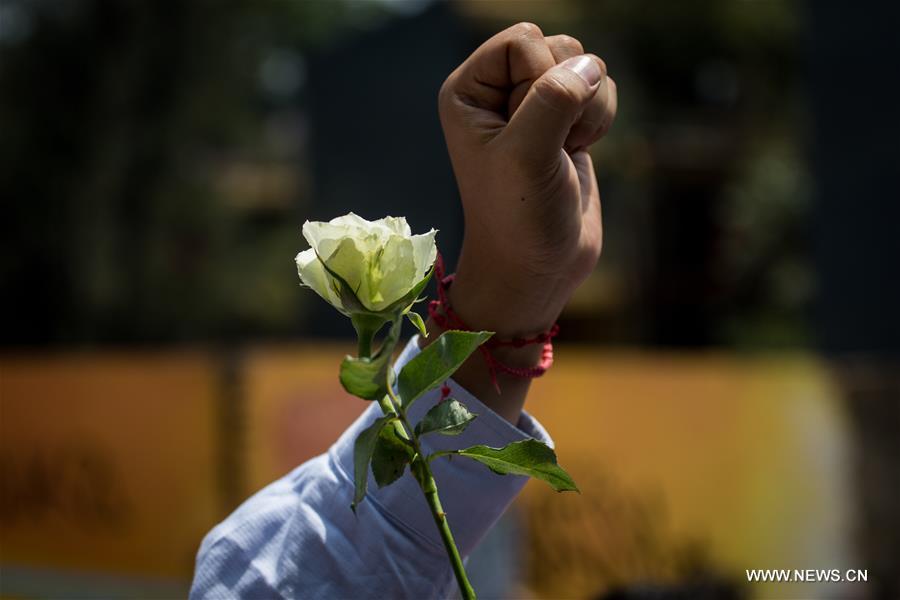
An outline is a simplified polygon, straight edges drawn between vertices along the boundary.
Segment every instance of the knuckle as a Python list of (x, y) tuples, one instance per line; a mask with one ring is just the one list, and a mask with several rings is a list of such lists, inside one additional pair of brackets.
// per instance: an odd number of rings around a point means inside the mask
[(440, 88), (438, 94), (438, 103), (440, 107), (445, 106), (452, 92), (452, 79), (453, 75), (452, 74), (445, 79)]
[(598, 261), (602, 252), (602, 241), (599, 239), (589, 242), (578, 251), (573, 270), (574, 272), (583, 273), (585, 277), (595, 269)]
[(557, 36), (560, 46), (573, 50), (577, 54), (584, 54), (584, 49), (582, 43), (578, 39), (566, 34), (562, 34)]
[(605, 118), (597, 125), (596, 130), (592, 136), (598, 139), (604, 137), (609, 131), (611, 127), (612, 123), (612, 115)]
[(607, 104), (607, 110), (614, 116), (617, 110), (618, 104), (618, 97), (617, 84), (610, 78), (607, 79), (607, 84), (609, 87), (608, 99)]
[(510, 27), (510, 32), (517, 37), (526, 38), (539, 38), (543, 39), (543, 34), (540, 28), (536, 24), (529, 22), (520, 22)]
[(457, 71), (454, 71), (445, 79), (438, 92), (438, 107), (440, 112), (442, 113), (448, 110), (452, 104), (452, 101), (455, 94), (457, 85), (456, 78)]

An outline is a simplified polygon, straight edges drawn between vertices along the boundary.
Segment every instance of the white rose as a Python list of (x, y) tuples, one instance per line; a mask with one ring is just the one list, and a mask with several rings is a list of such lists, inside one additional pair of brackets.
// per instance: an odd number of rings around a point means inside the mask
[[(387, 217), (374, 221), (368, 221), (352, 213), (326, 222), (305, 222), (301, 232), (312, 248), (299, 253), (295, 258), (301, 282), (345, 314), (402, 310), (412, 303), (421, 289), (420, 284), (436, 259), (435, 230), (413, 236), (405, 218)], [(396, 306), (402, 299), (406, 305)], [(407, 297), (415, 290), (412, 299)]]

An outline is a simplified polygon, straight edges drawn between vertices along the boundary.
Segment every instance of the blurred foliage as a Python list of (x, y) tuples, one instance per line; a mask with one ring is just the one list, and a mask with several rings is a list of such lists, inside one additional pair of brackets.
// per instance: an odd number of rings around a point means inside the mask
[[(6, 0), (0, 8), (0, 184), (9, 213), (3, 221), (0, 266), (8, 324), (4, 329), (4, 345), (167, 342), (289, 336), (303, 330), (308, 298), (298, 287), (291, 257), (303, 247), (298, 228), (310, 208), (311, 155), (305, 58), (379, 30), (392, 19), (413, 18), (431, 4), (426, 0), (299, 2), (235, 0), (225, 3), (208, 0), (169, 6), (101, 0)], [(796, 45), (803, 21), (794, 3), (718, 3), (710, 0), (673, 4), (570, 0), (557, 2), (458, 2), (454, 7), (477, 41), (518, 20), (538, 21), (548, 34), (568, 32), (606, 60), (621, 94), (619, 118), (609, 138), (594, 149), (603, 188), (607, 235), (604, 259), (565, 315), (575, 339), (644, 344), (767, 346), (804, 342), (804, 317), (814, 284), (806, 256), (804, 227), (809, 191), (802, 141), (805, 127)], [(365, 65), (360, 68), (403, 68), (400, 59), (395, 65)]]
[(171, 6), (145, 2), (123, 3), (110, 0), (8, 1), (0, 9), (0, 85), (5, 91), (0, 100), (0, 182), (9, 212), (3, 222), (1, 270), (8, 323), (3, 342), (19, 344), (168, 341), (227, 338), (248, 333), (279, 335), (296, 329), (305, 295), (299, 293), (292, 258), (302, 245), (299, 235), (305, 176), (304, 51), (335, 40), (344, 31), (389, 14), (378, 4), (267, 1), (193, 2)]

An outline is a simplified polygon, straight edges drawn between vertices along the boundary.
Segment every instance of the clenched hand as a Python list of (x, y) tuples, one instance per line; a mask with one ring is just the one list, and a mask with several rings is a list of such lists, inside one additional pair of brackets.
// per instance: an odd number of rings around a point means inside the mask
[[(456, 310), (472, 327), (496, 331), (499, 337), (527, 336), (549, 329), (576, 288), (592, 270), (600, 254), (602, 239), (600, 200), (593, 164), (586, 149), (608, 132), (617, 108), (616, 84), (607, 75), (605, 63), (595, 55), (587, 54), (579, 41), (566, 35), (545, 36), (535, 24), (519, 23), (490, 38), (447, 78), (439, 94), (439, 111), (465, 214), (465, 237), (450, 298)], [(528, 382), (506, 381), (502, 406), (494, 406), (512, 420), (518, 417)], [(473, 365), (468, 373), (457, 373), (458, 380), (481, 398), (493, 395), (484, 375)], [(508, 350), (507, 361), (524, 365), (536, 363), (540, 348)]]

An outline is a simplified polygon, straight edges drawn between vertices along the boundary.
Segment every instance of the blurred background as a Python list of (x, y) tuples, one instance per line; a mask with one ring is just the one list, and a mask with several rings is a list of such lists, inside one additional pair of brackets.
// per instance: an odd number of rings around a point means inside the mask
[[(190, 583), (201, 536), (249, 495), (324, 450), (363, 407), (337, 383), (338, 360), (351, 345), (349, 324), (299, 285), (292, 257), (304, 247), (300, 224), (354, 211), (368, 218), (405, 214), (415, 230), (437, 227), (441, 249), (451, 262), (459, 247), (463, 219), (436, 112), (436, 94), (445, 76), (488, 36), (520, 20), (536, 22), (546, 34), (569, 33), (605, 60), (620, 89), (619, 117), (609, 136), (592, 149), (604, 199), (604, 257), (562, 316), (556, 367), (534, 386), (528, 408), (549, 428), (583, 495), (556, 495), (532, 483), (469, 564), (482, 598), (900, 598), (900, 214), (898, 4), (873, 2), (691, 1), (194, 0), (175, 4), (105, 0), (0, 0), (0, 272), (3, 308), (0, 373), (0, 597), (183, 597)], [(744, 569), (867, 569), (867, 583), (748, 583)]]

